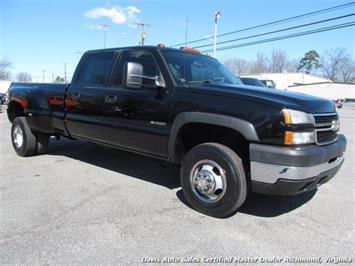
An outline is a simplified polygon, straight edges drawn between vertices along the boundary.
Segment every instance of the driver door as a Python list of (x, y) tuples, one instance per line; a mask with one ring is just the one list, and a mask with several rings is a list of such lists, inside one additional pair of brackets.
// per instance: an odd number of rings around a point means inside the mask
[(104, 133), (105, 141), (113, 145), (128, 149), (163, 157), (167, 157), (167, 150), (170, 125), (169, 116), (169, 110), (171, 99), (168, 88), (166, 86), (161, 73), (160, 68), (153, 53), (147, 50), (136, 49), (122, 52), (119, 62), (115, 68), (112, 79), (112, 83), (107, 89), (105, 94), (104, 111), (104, 116), (105, 124)]

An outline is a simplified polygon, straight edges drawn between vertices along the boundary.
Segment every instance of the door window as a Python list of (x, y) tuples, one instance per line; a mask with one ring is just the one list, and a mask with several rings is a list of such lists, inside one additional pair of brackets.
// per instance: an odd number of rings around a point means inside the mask
[(114, 52), (101, 52), (99, 53), (89, 53), (84, 60), (82, 64), (83, 66), (80, 71), (77, 81), (78, 83), (91, 84), (99, 85), (100, 84), (104, 84), (109, 74), (114, 56)]
[(155, 80), (151, 77), (158, 77), (162, 78), (162, 75), (160, 71), (156, 61), (153, 55), (149, 51), (143, 50), (136, 50), (134, 51), (127, 51), (122, 54), (122, 57), (118, 66), (114, 73), (113, 82), (112, 80), (112, 85), (120, 85), (125, 82), (122, 82), (124, 77), (127, 73), (127, 63), (139, 63), (142, 67), (142, 71), (141, 75), (147, 77), (143, 79), (142, 84), (136, 88), (150, 88), (155, 87)]

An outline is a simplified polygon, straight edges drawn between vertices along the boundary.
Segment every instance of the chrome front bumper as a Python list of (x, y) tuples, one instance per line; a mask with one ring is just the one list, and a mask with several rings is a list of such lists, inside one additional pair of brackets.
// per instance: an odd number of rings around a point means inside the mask
[(344, 159), (343, 153), (341, 156), (334, 158), (327, 162), (318, 165), (302, 167), (282, 165), (273, 164), (258, 162), (251, 162), (251, 179), (254, 181), (267, 183), (272, 184), (276, 183), (280, 179), (297, 180), (301, 180), (317, 176), (322, 173), (336, 168), (343, 163)]
[(267, 194), (274, 194), (269, 192), (277, 191), (277, 194), (289, 194), (291, 193), (283, 193), (282, 190), (287, 184), (287, 190), (292, 192), (291, 194), (296, 194), (305, 190), (303, 188), (312, 183), (315, 187), (328, 181), (337, 173), (344, 161), (344, 154), (346, 147), (346, 140), (343, 135), (339, 135), (338, 140), (331, 144), (323, 146), (313, 145), (294, 147), (286, 147), (255, 144), (250, 144), (250, 172), (252, 189), (256, 188), (257, 192), (261, 192), (265, 189)]

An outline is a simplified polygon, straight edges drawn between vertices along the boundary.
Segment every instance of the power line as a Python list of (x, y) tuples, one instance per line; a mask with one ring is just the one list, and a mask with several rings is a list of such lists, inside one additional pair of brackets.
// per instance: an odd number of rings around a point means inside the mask
[[(268, 32), (259, 34), (252, 35), (240, 38), (223, 41), (216, 43), (219, 44), (223, 44), (238, 41), (253, 38), (268, 35), (281, 32), (295, 29), (304, 27), (318, 24), (327, 22), (344, 18), (354, 16), (355, 14), (355, 13), (351, 13), (343, 16), (340, 16), (323, 20), (300, 25), (292, 27), (282, 29)], [(206, 44), (204, 45), (196, 46), (193, 48), (201, 48), (211, 46), (214, 44)]]
[[(334, 30), (348, 27), (355, 26), (355, 22), (350, 22), (348, 23), (339, 24), (335, 25), (321, 28), (302, 32), (287, 35), (266, 39), (244, 43), (236, 45), (225, 46), (223, 47), (217, 48), (217, 51), (233, 49), (243, 47), (250, 46), (258, 44), (271, 42), (286, 39), (297, 37), (301, 36), (314, 34), (322, 32)], [(211, 49), (207, 50), (201, 51), (201, 53), (209, 53), (213, 51), (213, 49)]]
[[(220, 37), (233, 34), (250, 30), (263, 27), (280, 24), (285, 22), (290, 21), (296, 20), (302, 18), (316, 15), (333, 11), (335, 10), (349, 7), (355, 4), (354, 0), (353, 2), (348, 3), (327, 8), (307, 13), (291, 17), (262, 24), (249, 27), (221, 34), (220, 34), (216, 37)], [(190, 44), (207, 40), (210, 40), (210, 37), (207, 37), (203, 38), (188, 42), (186, 44)], [(170, 46), (173, 47), (180, 46), (185, 44), (186, 43), (180, 43)]]

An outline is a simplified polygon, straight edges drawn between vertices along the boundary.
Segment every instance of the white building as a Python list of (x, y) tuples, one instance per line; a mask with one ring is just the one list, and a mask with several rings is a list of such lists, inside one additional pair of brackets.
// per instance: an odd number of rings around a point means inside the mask
[(8, 90), (11, 84), (11, 81), (1, 80), (0, 81), (0, 93), (6, 93)]
[(252, 77), (257, 79), (266, 80), (273, 80), (276, 84), (276, 88), (279, 89), (286, 89), (291, 86), (301, 84), (319, 83), (324, 82), (331, 82), (331, 80), (320, 77), (302, 73), (262, 73), (260, 74), (249, 75), (245, 77)]
[(334, 100), (347, 98), (351, 98), (355, 99), (355, 84), (346, 83), (332, 82), (324, 82), (322, 83), (304, 84), (289, 86), (287, 90), (292, 91), (304, 93), (308, 94), (322, 97)]
[(249, 75), (246, 77), (251, 77), (259, 79), (273, 80), (276, 84), (277, 89), (292, 91), (313, 95), (322, 97), (334, 100), (348, 98), (355, 98), (355, 83), (348, 83), (332, 82), (331, 80), (307, 74), (301, 73), (260, 73), (262, 74)]

